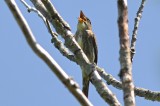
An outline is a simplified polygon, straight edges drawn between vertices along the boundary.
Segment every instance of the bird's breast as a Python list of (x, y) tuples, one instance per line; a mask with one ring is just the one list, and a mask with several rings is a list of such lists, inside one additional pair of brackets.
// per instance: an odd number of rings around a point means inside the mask
[(83, 48), (82, 37), (80, 34), (77, 39), (77, 41), (81, 48)]

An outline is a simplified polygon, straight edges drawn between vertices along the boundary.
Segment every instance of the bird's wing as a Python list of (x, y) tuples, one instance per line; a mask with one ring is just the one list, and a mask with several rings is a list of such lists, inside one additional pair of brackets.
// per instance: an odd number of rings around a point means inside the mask
[(97, 64), (98, 58), (98, 51), (96, 39), (94, 34), (92, 37), (91, 37), (94, 48), (95, 58), (94, 62)]
[(97, 65), (98, 57), (98, 50), (96, 38), (95, 34), (90, 30), (86, 30), (86, 33), (89, 33), (86, 35), (90, 35), (88, 36), (94, 48), (94, 53), (95, 57), (94, 61)]

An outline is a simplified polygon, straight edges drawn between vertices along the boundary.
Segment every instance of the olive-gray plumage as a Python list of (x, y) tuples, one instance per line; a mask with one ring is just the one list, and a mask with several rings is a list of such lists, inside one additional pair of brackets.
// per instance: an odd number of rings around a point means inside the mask
[[(91, 23), (89, 19), (84, 15), (82, 11), (80, 12), (80, 16), (78, 20), (77, 29), (75, 36), (76, 41), (77, 41), (81, 48), (84, 52), (88, 58), (91, 63), (93, 63), (97, 64), (97, 60), (98, 52), (96, 40), (94, 33), (92, 31)], [(86, 74), (83, 67), (81, 67), (82, 71), (83, 82), (83, 86), (82, 90), (83, 92), (86, 96), (87, 97), (88, 97), (89, 83), (89, 78)]]

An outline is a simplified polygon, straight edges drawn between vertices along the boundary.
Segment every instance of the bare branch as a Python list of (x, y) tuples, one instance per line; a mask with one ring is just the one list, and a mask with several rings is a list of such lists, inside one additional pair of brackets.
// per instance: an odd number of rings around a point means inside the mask
[(101, 77), (105, 80), (108, 85), (110, 85), (110, 84), (116, 88), (118, 89), (122, 89), (122, 83), (116, 79), (110, 74), (109, 74), (103, 69), (97, 66), (96, 68)]
[(131, 43), (131, 48), (130, 46), (131, 50), (131, 61), (133, 61), (134, 54), (136, 53), (135, 47), (136, 45), (137, 35), (140, 19), (141, 21), (143, 9), (145, 5), (146, 0), (142, 0), (141, 3), (141, 4), (137, 12), (137, 15), (135, 19), (135, 22), (133, 31)]
[(24, 5), (24, 6), (27, 8), (28, 12), (32, 12), (32, 11), (38, 14), (38, 16), (42, 19), (45, 24), (46, 24), (46, 20), (45, 22), (46, 19), (36, 8), (32, 7), (29, 5), (28, 5), (26, 1), (22, 0), (20, 0)]
[(57, 35), (58, 37), (57, 33), (53, 32), (51, 29), (51, 27), (48, 21), (49, 20), (46, 20), (49, 32), (51, 34), (52, 38), (51, 42), (54, 43), (55, 47), (60, 51), (62, 55), (66, 57), (70, 60), (74, 62), (76, 62), (75, 56), (72, 54), (70, 52), (60, 40), (58, 40), (58, 39)]
[[(56, 10), (52, 4), (49, 0), (41, 0), (44, 5), (48, 11), (49, 14), (50, 12), (50, 15), (54, 22), (54, 20), (55, 20), (59, 21), (55, 23), (60, 24), (61, 24), (61, 27), (66, 28), (64, 29), (70, 30), (70, 27), (68, 23), (64, 21), (60, 15)], [(56, 30), (58, 31), (60, 30)], [(55, 14), (52, 14), (53, 13)], [(59, 33), (60, 33), (61, 32), (59, 32)]]
[(52, 71), (53, 72), (54, 72), (59, 79), (70, 91), (80, 103), (81, 104), (84, 106), (94, 106), (91, 103), (85, 96), (80, 89), (77, 83), (66, 74), (62, 69), (56, 62), (49, 54), (49, 53), (42, 48), (37, 42), (34, 36), (25, 19), (21, 13), (14, 0), (5, 0), (7, 4), (10, 9), (10, 10), (14, 16), (14, 17), (19, 25), (19, 26), (21, 29), (23, 33), (24, 34), (27, 41), (27, 42), (32, 49), (37, 55), (38, 56), (49, 66)]
[[(143, 97), (148, 100), (156, 101), (160, 101), (160, 91), (152, 91), (144, 88), (134, 87), (135, 96), (136, 95), (142, 97)], [(122, 89), (122, 83), (116, 79), (111, 75), (107, 73), (106, 72), (105, 70), (100, 68), (100, 67), (97, 66), (96, 68), (101, 77), (106, 81), (108, 85), (111, 85), (118, 89)]]
[(135, 94), (141, 97), (145, 97), (145, 99), (155, 101), (160, 101), (160, 92), (156, 91), (158, 92), (154, 91), (153, 91), (146, 89), (137, 87), (133, 88), (135, 89)]
[(132, 79), (132, 67), (130, 55), (130, 47), (128, 31), (128, 15), (127, 0), (118, 0), (118, 24), (119, 30), (120, 46), (120, 56), (119, 60), (120, 60), (121, 69), (119, 75), (122, 82), (123, 94), (125, 106), (135, 106), (134, 88), (134, 85)]
[(28, 3), (23, 0), (20, 1), (25, 5), (25, 6), (28, 10), (28, 12), (32, 12), (32, 11), (38, 14), (38, 16), (42, 19), (46, 26), (48, 30), (52, 37), (52, 38), (51, 42), (55, 44), (53, 45), (59, 50), (62, 55), (66, 57), (70, 60), (76, 62), (75, 57), (74, 55), (70, 53), (70, 52), (64, 45), (60, 40), (59, 41), (57, 36), (59, 35), (57, 33), (53, 32), (50, 26), (48, 21), (46, 19), (36, 8), (32, 7), (31, 6), (27, 4)]

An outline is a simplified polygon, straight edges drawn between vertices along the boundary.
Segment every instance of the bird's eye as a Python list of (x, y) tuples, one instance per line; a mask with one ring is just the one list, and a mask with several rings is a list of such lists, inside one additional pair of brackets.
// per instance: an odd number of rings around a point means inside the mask
[(91, 21), (87, 18), (86, 17), (87, 21), (88, 22), (91, 24)]

